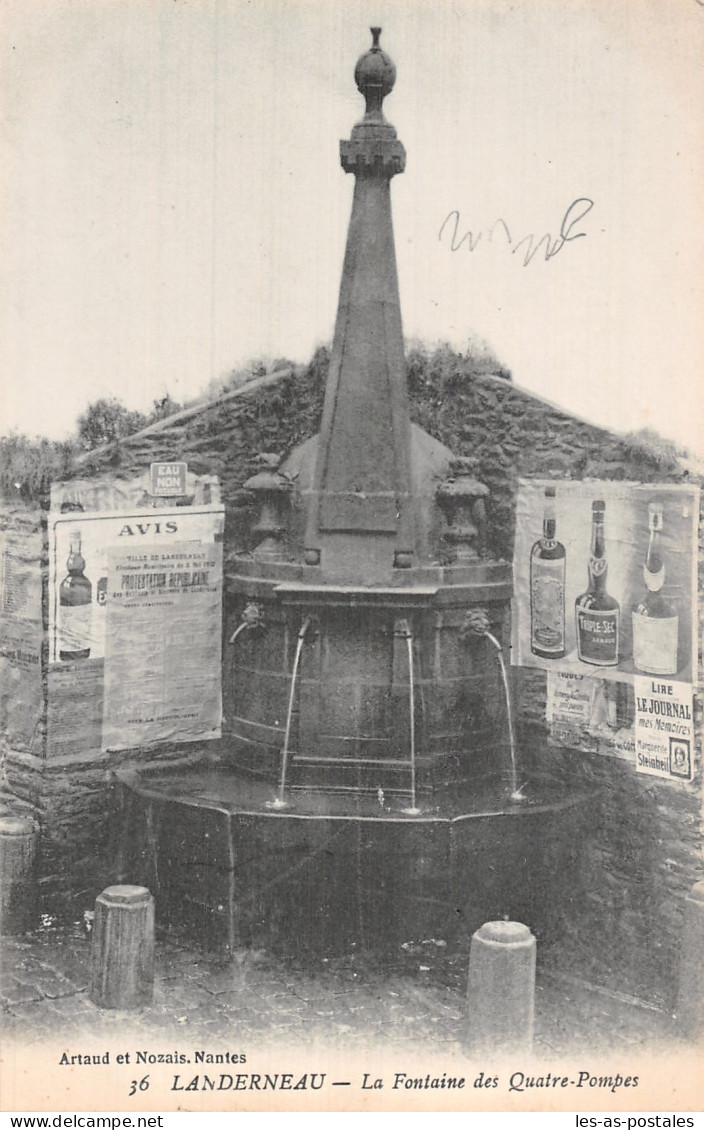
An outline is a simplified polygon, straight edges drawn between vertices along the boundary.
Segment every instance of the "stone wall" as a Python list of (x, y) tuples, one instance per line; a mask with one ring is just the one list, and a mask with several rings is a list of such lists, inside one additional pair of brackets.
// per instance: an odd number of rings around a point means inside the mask
[[(594, 816), (583, 854), (579, 889), (561, 890), (559, 867), (546, 881), (554, 884), (554, 897), (564, 909), (562, 938), (551, 950), (541, 949), (541, 960), (614, 989), (670, 1008), (674, 1002), (684, 897), (703, 870), (700, 849), (701, 791), (701, 703), (696, 710), (697, 751), (695, 780), (690, 784), (645, 777), (617, 759), (549, 746), (545, 720), (545, 677), (540, 671), (515, 672), (518, 724), (523, 762), (593, 792)], [(520, 477), (667, 482), (699, 481), (677, 461), (578, 420), (498, 377), (469, 376), (459, 371), (450, 375), (411, 376), (412, 419), (457, 453), (472, 458), (475, 473), (491, 490), (489, 513), (495, 555), (512, 558), (517, 482)], [(241, 485), (251, 472), (251, 459), (257, 452), (272, 451), (284, 455), (319, 428), (325, 372), (319, 361), (306, 369), (258, 381), (199, 410), (184, 414), (83, 460), (79, 475), (129, 478), (156, 460), (186, 459), (192, 472), (218, 474), (226, 507), (225, 552), (227, 557), (246, 548), (251, 511)], [(53, 885), (61, 859), (75, 868), (102, 833), (107, 802), (105, 760), (90, 756), (67, 765), (47, 765), (43, 778), (43, 815), (53, 822), (45, 855), (47, 889)], [(34, 804), (21, 757), (16, 756), (9, 776), (16, 796)], [(109, 845), (103, 844), (105, 865), (109, 865)], [(83, 886), (88, 897), (91, 870)], [(700, 553), (700, 604), (703, 590)], [(161, 755), (175, 756), (172, 747)]]
[[(101, 751), (103, 660), (87, 660), (79, 673), (49, 664), (48, 605), (49, 546), (47, 528), (47, 498), (31, 503), (4, 501), (0, 506), (0, 781), (0, 813), (32, 816), (40, 833), (38, 874), (42, 908), (46, 913), (70, 917), (92, 908), (97, 892), (116, 879), (112, 819), (111, 771), (138, 758), (141, 766), (199, 759), (206, 754), (208, 743), (167, 744), (146, 750)], [(110, 486), (116, 477), (108, 475), (103, 477)]]

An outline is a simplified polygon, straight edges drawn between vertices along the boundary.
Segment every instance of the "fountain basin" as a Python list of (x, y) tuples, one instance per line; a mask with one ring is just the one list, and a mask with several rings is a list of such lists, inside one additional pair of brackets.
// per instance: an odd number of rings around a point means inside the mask
[[(391, 585), (351, 585), (311, 579), (317, 570), (289, 563), (235, 560), (239, 573), (228, 574), (226, 638), (236, 641), (225, 650), (223, 686), (225, 757), (235, 771), (277, 780), (290, 703), (291, 783), (309, 789), (347, 787), (371, 793), (407, 789), (413, 726), (419, 792), (431, 792), (451, 782), (473, 779), (506, 766), (503, 744), (496, 732), (504, 729), (503, 696), (494, 649), (482, 638), (467, 638), (463, 631), (468, 610), (484, 607), (493, 633), (508, 646), (508, 608), (511, 592), (511, 568), (504, 562), (476, 562), (471, 565), (398, 570)], [(246, 607), (255, 601), (261, 611), (263, 629), (235, 635)], [(297, 664), (296, 648), (303, 624), (313, 622)], [(411, 681), (414, 685), (414, 717), (409, 712)], [(406, 633), (412, 636), (410, 653)]]
[(484, 921), (505, 916), (526, 922), (539, 937), (556, 937), (575, 889), (581, 826), (588, 818), (588, 796), (567, 791), (553, 780), (534, 778), (525, 783), (520, 801), (511, 801), (506, 778), (496, 777), (438, 791), (420, 801), (418, 814), (404, 810), (404, 798), (343, 791), (291, 792), (284, 807), (275, 807), (272, 783), (234, 772), (230, 766), (210, 764), (142, 771), (120, 770), (115, 774), (119, 795), (120, 880), (146, 885), (154, 893), (159, 921), (189, 931), (198, 944), (226, 955), (246, 946), (264, 946), (277, 952), (344, 952), (351, 946), (388, 950), (405, 942), (436, 937), (456, 946)]

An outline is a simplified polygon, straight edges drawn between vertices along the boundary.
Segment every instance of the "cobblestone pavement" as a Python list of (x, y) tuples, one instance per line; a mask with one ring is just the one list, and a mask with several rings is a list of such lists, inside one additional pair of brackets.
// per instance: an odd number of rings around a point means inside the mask
[[(182, 1030), (190, 1038), (215, 1043), (226, 1038), (268, 1045), (278, 1042), (361, 1050), (365, 1045), (406, 1046), (421, 1044), (427, 1050), (461, 1051), (466, 1024), (464, 997), (467, 959), (449, 958), (442, 943), (433, 941), (401, 949), (396, 958), (379, 961), (354, 952), (335, 957), (279, 958), (264, 951), (244, 951), (227, 963), (206, 956), (168, 934), (157, 939), (153, 1004), (137, 1014), (98, 1009), (88, 997), (91, 938), (81, 922), (69, 927), (48, 926), (32, 934), (3, 939), (0, 991), (4, 1030), (9, 1037), (32, 1045), (79, 1035), (92, 1037), (118, 1035), (127, 1023), (146, 1038), (158, 1039)], [(576, 981), (543, 974), (537, 984), (535, 1053), (544, 1057), (602, 1049), (671, 1046), (674, 1035), (670, 1018), (656, 1010), (591, 990)]]

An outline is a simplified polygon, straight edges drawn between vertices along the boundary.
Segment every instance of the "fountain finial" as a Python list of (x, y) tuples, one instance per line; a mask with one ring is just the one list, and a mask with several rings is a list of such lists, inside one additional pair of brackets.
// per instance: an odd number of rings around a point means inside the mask
[(358, 579), (362, 571), (367, 584), (389, 582), (395, 568), (411, 568), (416, 550), (415, 525), (416, 518), (410, 455), (411, 433), (389, 189), (391, 179), (405, 169), (405, 151), (392, 125), (386, 121), (380, 106), (395, 83), (396, 67), (379, 45), (380, 28), (372, 28), (372, 47), (359, 58), (355, 70), (356, 84), (366, 100), (366, 114), (353, 128), (350, 138), (339, 143), (342, 168), (355, 176), (355, 188), (314, 475), (308, 501), (304, 559), (309, 566), (321, 565), (323, 576), (340, 582)]
[(392, 60), (379, 46), (381, 27), (371, 27), (373, 46), (360, 57), (356, 65), (354, 75), (356, 83), (366, 102), (366, 119), (382, 118), (382, 101), (393, 89), (396, 78), (396, 68)]

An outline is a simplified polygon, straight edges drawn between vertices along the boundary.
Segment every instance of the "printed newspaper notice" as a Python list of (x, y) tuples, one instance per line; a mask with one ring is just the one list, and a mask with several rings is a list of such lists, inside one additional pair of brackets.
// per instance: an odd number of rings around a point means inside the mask
[(691, 781), (693, 770), (692, 758), (694, 738), (692, 694), (690, 688), (662, 680), (640, 678), (635, 681), (635, 707), (636, 763), (638, 771), (662, 777)]
[(638, 677), (632, 686), (564, 672), (548, 672), (546, 717), (550, 728), (550, 743), (570, 748), (614, 756), (630, 763), (640, 772), (672, 780), (691, 781), (693, 777), (694, 725), (692, 690), (685, 685), (664, 680)]
[(42, 544), (41, 532), (37, 522), (33, 531), (11, 530), (0, 532), (0, 728), (7, 743), (15, 749), (31, 750), (36, 732), (41, 722), (43, 706), (41, 658), (42, 644), (42, 581), (40, 564)]
[(222, 543), (175, 542), (167, 547), (152, 545), (108, 550), (105, 680), (102, 741), (105, 749), (135, 748), (144, 743), (171, 739), (190, 740), (219, 736), (221, 711), (220, 670)]
[(548, 672), (546, 713), (551, 743), (568, 748), (611, 755), (635, 765), (635, 739), (633, 727), (635, 714), (632, 689), (627, 685), (567, 672)]

